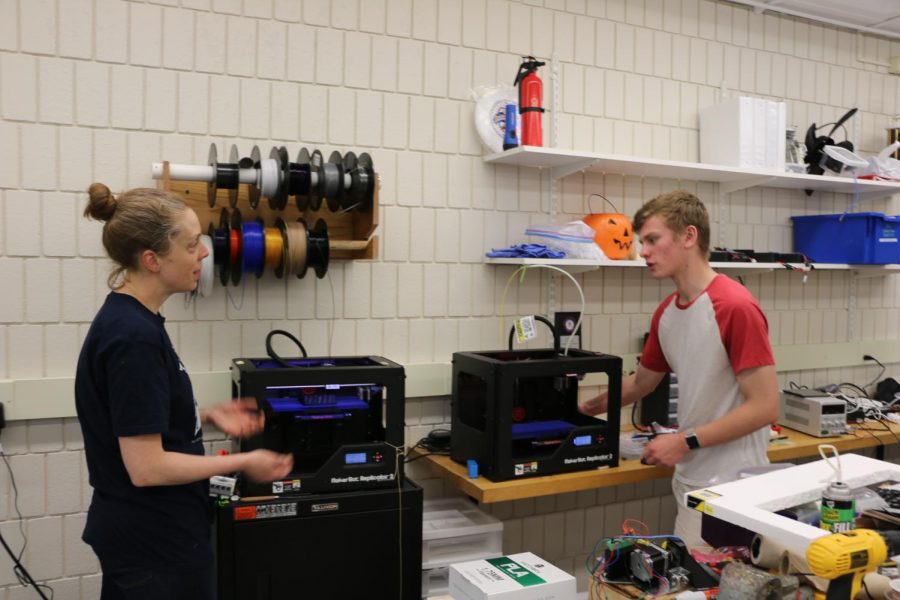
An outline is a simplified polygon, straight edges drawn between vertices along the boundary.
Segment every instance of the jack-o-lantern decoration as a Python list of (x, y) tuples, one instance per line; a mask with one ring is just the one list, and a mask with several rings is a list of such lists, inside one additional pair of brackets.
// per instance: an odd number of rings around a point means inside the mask
[(595, 243), (603, 252), (606, 257), (615, 260), (625, 259), (630, 257), (634, 241), (633, 225), (628, 217), (619, 213), (598, 213), (585, 216), (583, 221), (596, 232), (594, 239)]

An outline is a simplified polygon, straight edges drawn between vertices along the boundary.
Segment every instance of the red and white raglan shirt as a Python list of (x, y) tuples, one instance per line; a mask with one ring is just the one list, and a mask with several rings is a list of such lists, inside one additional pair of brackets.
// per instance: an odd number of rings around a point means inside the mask
[[(769, 340), (767, 320), (755, 298), (744, 286), (720, 273), (697, 298), (685, 305), (678, 303), (678, 291), (667, 297), (656, 310), (652, 318), (650, 333), (641, 357), (641, 366), (657, 372), (675, 372), (678, 378), (678, 422), (681, 430), (695, 428), (718, 419), (745, 401), (735, 376), (745, 369), (775, 364)], [(728, 481), (743, 467), (767, 464), (768, 426), (729, 442), (688, 452), (676, 467), (675, 478), (683, 484), (694, 487), (703, 487)]]

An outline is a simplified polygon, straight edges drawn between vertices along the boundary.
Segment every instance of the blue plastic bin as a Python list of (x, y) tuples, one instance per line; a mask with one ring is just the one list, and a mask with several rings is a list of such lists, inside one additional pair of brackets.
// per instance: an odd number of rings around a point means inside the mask
[(861, 264), (887, 264), (900, 263), (900, 241), (897, 236), (900, 231), (900, 216), (889, 216), (875, 212), (863, 212), (843, 214), (834, 214), (792, 217), (794, 238), (794, 251), (805, 253), (813, 262)]

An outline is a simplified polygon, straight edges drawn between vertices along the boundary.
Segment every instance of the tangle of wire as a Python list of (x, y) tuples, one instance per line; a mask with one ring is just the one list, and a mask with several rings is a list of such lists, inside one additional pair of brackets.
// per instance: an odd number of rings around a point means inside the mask
[[(504, 306), (505, 300), (510, 284), (517, 275), (521, 274), (520, 283), (524, 280), (525, 275), (529, 269), (538, 268), (548, 269), (559, 272), (569, 278), (575, 286), (580, 298), (581, 305), (579, 317), (573, 329), (577, 332), (582, 322), (586, 304), (583, 291), (580, 285), (572, 275), (563, 269), (550, 265), (523, 265), (514, 271), (507, 280), (500, 301), (500, 313), (501, 317), (504, 315)], [(563, 355), (567, 356), (571, 344), (575, 336), (569, 336), (563, 349)], [(500, 328), (502, 341), (504, 329), (501, 318)]]
[[(435, 433), (449, 434), (451, 430), (440, 428), (434, 430), (419, 440), (409, 448), (410, 452), (415, 449), (422, 449), (426, 452), (420, 452), (415, 456), (406, 459), (405, 462), (409, 463), (431, 455), (439, 455), (450, 456), (449, 445), (442, 445), (434, 443), (434, 439), (431, 435)], [(410, 454), (407, 451), (407, 456)]]
[(23, 517), (19, 509), (18, 500), (19, 495), (13, 472), (6, 453), (0, 448), (0, 454), (8, 472), (14, 495), (13, 505), (16, 513), (19, 530), (23, 540), (23, 544), (17, 555), (14, 555), (0, 533), (0, 540), (13, 559), (15, 564), (13, 571), (21, 585), (25, 587), (33, 584), (39, 596), (46, 600), (48, 597), (44, 594), (42, 590), (48, 590), (49, 592), (49, 600), (53, 600), (54, 594), (54, 590), (51, 586), (44, 584), (40, 584), (34, 581), (21, 562), (22, 557), (27, 546), (27, 538), (24, 530)]
[[(618, 562), (621, 556), (620, 550), (621, 542), (632, 540), (638, 541), (651, 540), (674, 540), (683, 541), (678, 536), (670, 535), (624, 535), (620, 536), (601, 538), (594, 546), (591, 552), (586, 559), (585, 566), (590, 578), (589, 599), (600, 598), (599, 591), (608, 584), (630, 585), (634, 582), (629, 580), (625, 581), (611, 580), (605, 577), (604, 573), (612, 566)], [(651, 570), (652, 576), (659, 581), (659, 587), (656, 594), (651, 594), (645, 591), (640, 598), (653, 597), (666, 594), (669, 590), (669, 584), (668, 579), (658, 572)]]

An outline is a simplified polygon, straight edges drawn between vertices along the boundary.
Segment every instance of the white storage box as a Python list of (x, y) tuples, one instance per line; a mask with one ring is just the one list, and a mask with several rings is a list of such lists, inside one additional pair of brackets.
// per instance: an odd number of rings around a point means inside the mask
[(784, 172), (785, 168), (786, 104), (759, 98), (739, 97), (724, 100), (719, 104), (700, 110), (700, 162), (708, 164), (719, 164), (733, 167)]
[(450, 565), (451, 563), (502, 555), (502, 539), (503, 523), (496, 518), (483, 512), (463, 498), (446, 498), (423, 501), (423, 528), (422, 569), (429, 569)]
[(449, 590), (449, 566), (444, 566), (431, 569), (426, 569), (422, 571), (422, 597), (425, 598), (440, 596), (445, 596)]
[(576, 600), (576, 581), (574, 577), (541, 559), (532, 553), (527, 552), (513, 555), (489, 559), (454, 564), (450, 566), (449, 587), (450, 595), (456, 600)]

